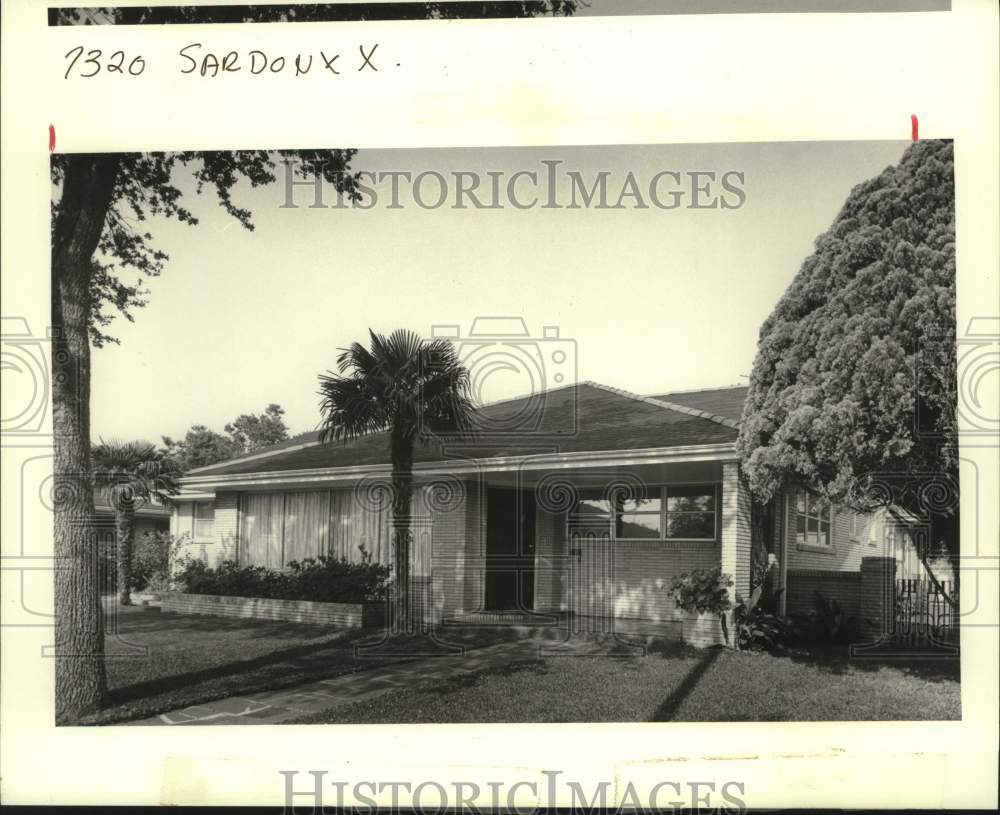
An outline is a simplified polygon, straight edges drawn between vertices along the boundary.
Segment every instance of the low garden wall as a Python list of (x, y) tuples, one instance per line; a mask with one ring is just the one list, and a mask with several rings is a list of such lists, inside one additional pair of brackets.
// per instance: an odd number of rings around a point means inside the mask
[(860, 571), (841, 571), (810, 569), (788, 570), (787, 577), (786, 611), (789, 615), (807, 613), (817, 609), (816, 592), (828, 599), (836, 601), (847, 617), (860, 618), (862, 610), (861, 575)]
[(161, 595), (161, 612), (256, 619), (360, 628), (375, 628), (385, 626), (385, 602), (361, 603), (357, 604), (241, 597), (171, 592)]

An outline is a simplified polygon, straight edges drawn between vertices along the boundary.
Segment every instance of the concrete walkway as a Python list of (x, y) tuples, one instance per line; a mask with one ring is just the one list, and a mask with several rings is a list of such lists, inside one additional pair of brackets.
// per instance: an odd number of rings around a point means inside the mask
[(134, 726), (225, 725), (245, 724), (252, 725), (275, 724), (338, 706), (366, 700), (397, 690), (413, 687), (427, 681), (440, 681), (510, 664), (515, 661), (529, 661), (539, 658), (540, 643), (536, 640), (520, 640), (470, 650), (463, 656), (448, 656), (425, 658), (379, 666), (366, 670), (322, 680), (311, 681), (298, 686), (222, 699), (168, 712), (150, 718), (121, 723)]

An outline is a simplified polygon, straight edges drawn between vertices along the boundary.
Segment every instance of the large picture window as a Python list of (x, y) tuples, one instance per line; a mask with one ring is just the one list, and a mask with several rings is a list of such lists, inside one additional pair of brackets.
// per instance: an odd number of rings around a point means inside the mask
[(623, 497), (615, 501), (584, 495), (569, 513), (568, 527), (570, 538), (680, 541), (684, 540), (715, 541), (717, 534), (717, 490), (715, 484), (703, 485), (648, 487), (642, 497)]
[(797, 544), (827, 548), (831, 547), (832, 509), (828, 501), (822, 498), (800, 490), (796, 497), (796, 536)]
[[(258, 565), (276, 569), (285, 569), (290, 561), (299, 561), (324, 555), (359, 563), (368, 555), (376, 562), (386, 564), (391, 563), (390, 507), (363, 502), (353, 489), (324, 490), (242, 494), (239, 499), (239, 561), (246, 565)], [(416, 539), (411, 549), (411, 558), (416, 558), (421, 545)]]

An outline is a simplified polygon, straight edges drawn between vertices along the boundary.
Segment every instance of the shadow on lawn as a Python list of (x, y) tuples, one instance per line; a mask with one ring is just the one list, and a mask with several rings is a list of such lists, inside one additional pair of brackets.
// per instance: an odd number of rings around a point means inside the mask
[(713, 648), (705, 653), (691, 669), (677, 686), (660, 705), (649, 720), (657, 722), (671, 721), (682, 703), (686, 700), (703, 676), (723, 653), (723, 648)]
[(876, 672), (887, 668), (931, 682), (960, 682), (960, 660), (958, 655), (942, 655), (938, 657), (929, 657), (916, 653), (909, 655), (905, 653), (880, 653), (876, 650), (865, 656), (851, 656), (850, 645), (815, 644), (803, 649), (796, 649), (783, 655), (795, 662), (810, 664), (821, 670), (837, 675), (858, 671), (867, 672)]
[[(249, 674), (268, 667), (280, 668), (278, 675), (288, 679), (280, 685), (292, 685), (301, 683), (305, 678), (322, 669), (328, 670), (338, 666), (350, 666), (351, 671), (356, 669), (353, 654), (353, 644), (349, 636), (321, 646), (310, 644), (273, 652), (254, 659), (232, 662), (182, 674), (175, 674), (114, 689), (109, 692), (109, 701), (112, 706), (140, 700), (159, 694), (173, 692), (211, 680)], [(254, 685), (261, 684), (259, 676)], [(275, 683), (267, 687), (279, 687)]]

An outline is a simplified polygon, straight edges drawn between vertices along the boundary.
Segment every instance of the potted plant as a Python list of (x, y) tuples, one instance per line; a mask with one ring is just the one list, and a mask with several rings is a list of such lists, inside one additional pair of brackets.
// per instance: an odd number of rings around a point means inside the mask
[(671, 583), (671, 591), (676, 604), (685, 613), (682, 623), (682, 635), (684, 642), (700, 648), (726, 644), (728, 640), (728, 629), (724, 617), (731, 607), (728, 589), (733, 583), (731, 576), (722, 573), (720, 565), (709, 569), (698, 569), (674, 577)]

